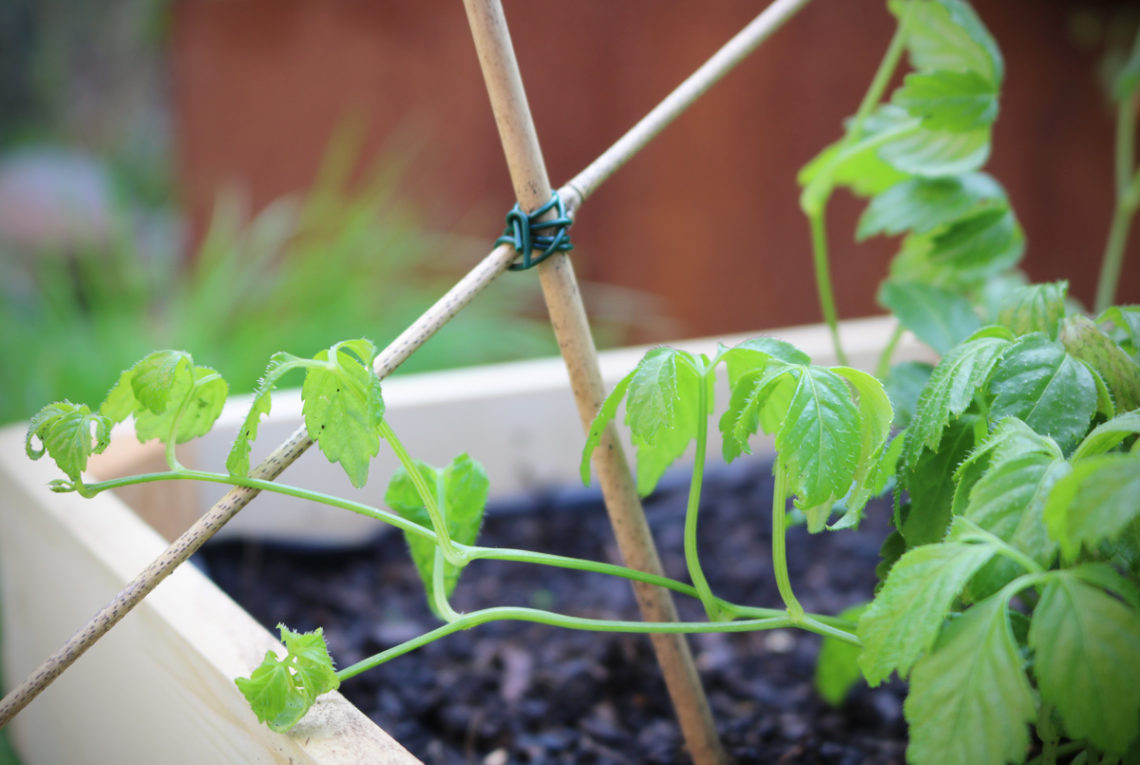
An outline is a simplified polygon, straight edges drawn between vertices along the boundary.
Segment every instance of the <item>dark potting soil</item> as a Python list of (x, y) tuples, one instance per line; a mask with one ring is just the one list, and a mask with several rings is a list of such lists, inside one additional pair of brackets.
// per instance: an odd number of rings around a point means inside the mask
[[(688, 761), (648, 636), (570, 631), (529, 623), (495, 622), (447, 637), (343, 683), (341, 692), (426, 763), (671, 763)], [(815, 694), (812, 680), (820, 639), (806, 632), (780, 631), (690, 636), (695, 659), (727, 751), (739, 763), (903, 763), (906, 736), (900, 685), (857, 688), (840, 708), (831, 708)], [(201, 555), (215, 580), (269, 629), (281, 621), (297, 631), (322, 627), (337, 666), (346, 666), (437, 626), (400, 534), (392, 532), (363, 548), (322, 552), (236, 541), (208, 547)], [(700, 522), (702, 564), (714, 592), (734, 602), (774, 607), (780, 603), (771, 569), (769, 508), (772, 486), (768, 466), (754, 461), (711, 472), (705, 482)], [(452, 603), (461, 612), (492, 605), (529, 605), (587, 617), (638, 619), (629, 584), (594, 574), (514, 563), (476, 561), (464, 571)], [(807, 610), (832, 614), (871, 596), (879, 545), (886, 534), (888, 506), (871, 506), (860, 530), (808, 535), (802, 526), (788, 531), (788, 557), (793, 588)], [(569, 490), (489, 507), (479, 543), (611, 561), (620, 560), (599, 495)], [(681, 540), (688, 483), (674, 480), (644, 503), (668, 575), (687, 582)], [(700, 605), (678, 595), (682, 618), (704, 619)]]

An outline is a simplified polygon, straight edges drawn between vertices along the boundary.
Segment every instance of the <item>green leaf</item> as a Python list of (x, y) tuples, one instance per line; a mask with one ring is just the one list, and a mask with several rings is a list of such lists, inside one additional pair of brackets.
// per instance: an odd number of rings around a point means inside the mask
[(901, 429), (909, 426), (921, 392), (930, 379), (934, 367), (927, 362), (906, 361), (892, 366), (884, 382), (884, 387), (890, 399), (895, 416), (894, 425)]
[(993, 545), (955, 542), (917, 546), (905, 553), (893, 566), (882, 588), (869, 608), (859, 621), (858, 634), (864, 646), (859, 663), (869, 684), (876, 687), (894, 671), (904, 678), (915, 662), (933, 646), (955, 599), (969, 580), (996, 553)]
[(248, 476), (251, 445), (256, 438), (261, 417), (269, 414), (271, 409), (271, 394), (277, 382), (284, 373), (300, 365), (301, 360), (290, 354), (283, 352), (278, 352), (272, 355), (265, 372), (254, 391), (250, 408), (226, 461), (227, 470), (233, 475), (240, 477)]
[(1108, 452), (1120, 445), (1124, 440), (1133, 435), (1140, 434), (1140, 409), (1118, 415), (1093, 429), (1083, 440), (1072, 455), (1072, 460), (1076, 462), (1095, 455)]
[(587, 434), (580, 464), (580, 475), (583, 485), (588, 485), (590, 481), (590, 458), (597, 447), (606, 428), (614, 420), (618, 408), (637, 370), (636, 368), (619, 381), (612, 392), (607, 396), (595, 417)]
[(1024, 234), (1008, 206), (1004, 205), (992, 208), (985, 208), (970, 216), (960, 219), (944, 230), (933, 235), (929, 256), (932, 261), (951, 267), (960, 274), (960, 278), (983, 279), (1016, 265), (1024, 253)]
[(1083, 315), (1075, 314), (1068, 317), (1062, 322), (1059, 337), (1067, 352), (1076, 358), (1087, 363), (1106, 383), (1115, 406), (1122, 410), (1129, 410), (1140, 407), (1140, 364), (1092, 321)]
[(910, 498), (909, 510), (895, 524), (910, 546), (932, 543), (943, 540), (950, 525), (955, 494), (955, 469), (965, 459), (975, 444), (974, 426), (976, 415), (968, 414), (949, 426), (944, 434), (938, 451), (923, 450), (911, 470), (901, 477)]
[(913, 420), (907, 431), (902, 458), (902, 468), (906, 473), (912, 468), (924, 448), (936, 451), (942, 439), (943, 431), (952, 419), (961, 416), (998, 362), (1011, 345), (1009, 337), (993, 336), (984, 331), (945, 354), (932, 373), (929, 381), (919, 398)]
[(902, 108), (888, 104), (879, 108), (873, 121), (869, 119), (868, 124), (874, 127), (879, 138), (893, 134), (898, 137), (883, 141), (878, 153), (880, 158), (900, 172), (910, 175), (933, 177), (956, 175), (972, 172), (981, 168), (989, 157), (991, 133), (988, 127), (962, 132), (926, 128)]
[[(1004, 73), (1003, 61), (997, 45), (972, 8), (961, 0), (916, 0), (907, 20), (907, 44), (912, 66), (918, 71), (953, 71), (977, 73), (995, 86), (1001, 83)], [(908, 12), (909, 0), (890, 0), (888, 6), (891, 12), (901, 20)]]
[(1036, 718), (1036, 705), (1009, 622), (1007, 601), (994, 596), (972, 607), (946, 627), (934, 650), (915, 665), (904, 710), (909, 727), (908, 761), (921, 765), (932, 763), (951, 765), (1000, 765), (1024, 760), (1029, 743), (1028, 725)]
[(998, 363), (990, 380), (989, 388), (994, 397), (990, 410), (991, 423), (1010, 416), (1019, 418), (1039, 433), (1050, 436), (1067, 452), (1084, 437), (1097, 407), (1097, 390), (1093, 376), (1084, 365), (1069, 355), (1061, 344), (1040, 333), (1020, 337)]
[(1055, 484), (1044, 511), (1044, 519), (1050, 535), (1060, 543), (1063, 554), (1068, 561), (1075, 558), (1081, 547), (1093, 549), (1102, 541), (1111, 539), (1121, 532), (1140, 515), (1140, 454), (1120, 454), (1114, 453), (1088, 457), (1075, 463), (1072, 472)]
[(385, 411), (379, 380), (370, 369), (376, 348), (366, 340), (340, 342), (317, 354), (315, 360), (326, 363), (309, 367), (302, 387), (303, 413), (307, 430), (330, 462), (341, 464), (353, 485), (359, 488), (366, 484), (370, 460), (379, 452), (379, 429)]
[(737, 379), (732, 388), (729, 403), (719, 422), (722, 438), (722, 449), (725, 462), (731, 462), (742, 454), (751, 453), (748, 439), (760, 429), (769, 434), (774, 433), (780, 427), (797, 386), (797, 378), (789, 371), (794, 368), (779, 361), (767, 367), (744, 374)]
[[(963, 513), (966, 519), (1003, 540), (1047, 568), (1055, 559), (1059, 545), (1047, 534), (1043, 519), (1043, 509), (1053, 485), (1072, 470), (1069, 463), (1058, 456), (1031, 452), (995, 463), (974, 485)], [(969, 597), (975, 601), (987, 597), (1024, 572), (1020, 565), (1006, 558), (999, 558), (990, 562), (974, 577), (969, 586)]]
[(131, 369), (130, 382), (132, 392), (137, 402), (157, 415), (167, 410), (178, 384), (189, 375), (193, 365), (191, 355), (183, 351), (163, 350), (151, 353)]
[(789, 479), (789, 491), (796, 496), (795, 504), (808, 518), (809, 531), (816, 531), (822, 528), (834, 502), (846, 495), (853, 479), (863, 447), (860, 428), (860, 417), (844, 379), (831, 370), (811, 366), (789, 368), (798, 381), (783, 421), (776, 433), (775, 446), (780, 459), (787, 468)]
[(880, 289), (878, 299), (880, 303), (892, 311), (900, 322), (918, 338), (940, 354), (944, 354), (951, 348), (970, 336), (982, 325), (968, 300), (960, 295), (935, 287), (920, 283), (886, 280)]
[(1085, 583), (1068, 571), (1061, 571), (1048, 582), (1034, 611), (1029, 634), (1029, 644), (1035, 654), (1034, 669), (1043, 701), (1056, 706), (1069, 738), (1089, 740), (1100, 749), (1123, 754), (1140, 729), (1140, 663), (1136, 660), (1140, 639), (1140, 614), (1098, 588)]
[[(900, 172), (878, 156), (877, 150), (881, 137), (873, 131), (854, 144), (849, 145), (846, 136), (827, 147), (801, 169), (796, 179), (803, 189), (800, 201), (802, 210), (810, 214), (821, 206), (834, 187), (845, 186), (858, 196), (873, 196), (882, 192), (908, 177), (906, 173)], [(906, 129), (904, 125), (894, 129)]]
[[(463, 544), (474, 544), (480, 529), (489, 491), (489, 480), (482, 466), (465, 454), (461, 454), (440, 471), (417, 460), (417, 467), (446, 521), (448, 532), (453, 541)], [(403, 517), (429, 529), (433, 527), (425, 505), (408, 473), (401, 468), (394, 473), (385, 495), (385, 503)], [(419, 536), (404, 532), (411, 555), (424, 584), (429, 604), (438, 616), (441, 612), (434, 596), (433, 581), (437, 544)], [(444, 562), (445, 596), (453, 593), (461, 570), (450, 563)]]
[(261, 664), (246, 678), (237, 678), (235, 682), (261, 722), (265, 723), (274, 731), (285, 732), (294, 726), (306, 713), (319, 695), (337, 689), (339, 682), (326, 646), (321, 628), (309, 633), (295, 633), (280, 623), (279, 629), (287, 650), (286, 658), (278, 659), (273, 651), (268, 651)]
[(860, 218), (856, 235), (858, 242), (878, 234), (894, 236), (909, 230), (919, 233), (925, 233), (963, 217), (984, 203), (993, 206), (1006, 203), (1006, 195), (1000, 184), (989, 175), (982, 173), (968, 173), (957, 176), (929, 178), (914, 177), (890, 187), (873, 198)]
[(768, 337), (758, 337), (748, 339), (725, 351), (719, 356), (726, 366), (730, 388), (735, 386), (745, 374), (764, 371), (775, 361), (789, 364), (806, 365), (812, 364), (810, 357), (791, 344), (784, 341)]
[(1051, 283), (1027, 285), (1016, 288), (1004, 297), (997, 318), (997, 322), (1008, 328), (1017, 336), (1038, 332), (1044, 333), (1053, 339), (1057, 339), (1059, 322), (1065, 316), (1068, 284), (1065, 280)]
[(1097, 324), (1110, 323), (1115, 329), (1115, 333), (1118, 337), (1117, 341), (1125, 350), (1134, 355), (1140, 350), (1140, 306), (1111, 306), (1095, 319)]
[[(65, 474), (74, 482), (79, 482), (90, 455), (100, 453), (109, 445), (111, 424), (110, 418), (97, 413), (92, 413), (87, 405), (75, 404), (65, 400), (47, 405), (40, 410), (30, 419), (25, 439), (25, 451), (32, 460), (40, 459), (46, 451)], [(41, 448), (33, 448), (33, 438), (40, 440)]]
[(211, 368), (195, 366), (190, 355), (182, 351), (163, 350), (152, 353), (121, 374), (100, 407), (100, 412), (114, 422), (120, 422), (133, 415), (137, 437), (141, 443), (154, 438), (166, 442), (183, 443), (208, 432), (220, 414), (228, 392), (228, 386), (218, 373)]
[[(890, 434), (893, 416), (890, 401), (881, 383), (871, 375), (856, 369), (847, 367), (832, 367), (831, 371), (846, 380), (856, 393), (861, 435), (861, 445), (853, 477), (853, 484), (844, 500), (845, 513), (831, 528), (836, 529), (857, 526), (867, 501), (882, 490), (888, 473), (882, 466), (887, 440)], [(893, 473), (893, 459), (889, 471)], [(892, 456), (897, 460), (897, 449)]]
[(709, 411), (699, 412), (700, 387), (711, 383), (699, 371), (699, 362), (689, 353), (669, 348), (656, 348), (647, 353), (633, 373), (626, 396), (626, 421), (637, 456), (637, 485), (639, 494), (646, 496), (653, 490), (664, 471), (682, 454), (697, 435), (699, 418), (709, 416)]
[[(840, 706), (851, 690), (862, 678), (858, 663), (860, 647), (833, 637), (825, 636), (821, 642), (814, 675), (814, 686), (821, 697), (834, 708)], [(837, 616), (842, 619), (855, 622), (868, 607), (869, 603), (861, 603), (846, 609)]]
[(994, 84), (977, 72), (936, 70), (926, 73), (913, 73), (906, 76), (903, 86), (894, 92), (892, 102), (904, 108), (913, 117), (920, 118), (924, 127), (931, 130), (944, 130), (954, 132), (964, 132), (986, 127), (995, 121), (998, 110), (997, 92)]

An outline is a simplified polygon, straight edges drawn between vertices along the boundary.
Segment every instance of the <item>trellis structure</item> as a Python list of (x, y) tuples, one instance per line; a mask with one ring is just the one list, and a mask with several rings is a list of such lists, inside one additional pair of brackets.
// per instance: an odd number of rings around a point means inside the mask
[[(523, 212), (536, 211), (553, 197), (500, 0), (463, 0), (518, 203)], [(808, 0), (774, 0), (770, 5), (622, 137), (557, 192), (571, 218), (602, 183), (805, 4)], [(131, 610), (168, 575), (196, 551), (260, 492), (235, 486), (39, 667), (0, 701), (0, 728), (5, 724)], [(570, 258), (563, 252), (556, 252), (535, 267), (568, 374), (583, 427), (588, 429), (605, 396), (595, 349)], [(661, 566), (623, 451), (611, 424), (593, 455), (594, 466), (623, 558), (629, 567), (660, 574)], [(651, 637), (690, 753), (698, 763), (726, 761), (684, 635), (654, 633)], [(376, 357), (373, 367), (376, 376), (384, 379), (519, 257), (513, 246), (503, 242), (494, 249)], [(249, 474), (253, 477), (272, 481), (315, 442), (302, 426)], [(662, 588), (635, 581), (633, 585), (643, 617), (648, 621), (679, 621), (670, 593)]]

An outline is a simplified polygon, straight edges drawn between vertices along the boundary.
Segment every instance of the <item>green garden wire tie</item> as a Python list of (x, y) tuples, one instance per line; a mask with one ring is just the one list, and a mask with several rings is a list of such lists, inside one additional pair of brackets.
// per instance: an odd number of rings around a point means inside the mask
[[(521, 257), (509, 266), (509, 270), (525, 270), (531, 268), (555, 253), (568, 251), (573, 248), (567, 229), (573, 222), (566, 212), (564, 204), (556, 190), (549, 201), (529, 214), (523, 212), (517, 203), (506, 215), (507, 224), (503, 234), (495, 242), (496, 246), (502, 244), (511, 244)], [(547, 220), (538, 220), (552, 209), (556, 211), (556, 216)], [(540, 230), (553, 230), (553, 234), (538, 234)], [(532, 255), (535, 249), (543, 250), (536, 256)]]

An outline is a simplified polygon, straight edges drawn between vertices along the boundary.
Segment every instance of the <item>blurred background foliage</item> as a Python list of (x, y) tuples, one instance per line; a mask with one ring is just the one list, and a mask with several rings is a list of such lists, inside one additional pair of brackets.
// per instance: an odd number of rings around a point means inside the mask
[[(0, 308), (0, 423), (24, 419), (46, 402), (64, 398), (97, 404), (121, 370), (155, 347), (183, 348), (224, 375), (235, 392), (251, 390), (272, 351), (311, 354), (341, 338), (367, 336), (382, 346), (394, 338), (489, 250), (489, 243), (435, 231), (399, 193), (406, 162), (398, 146), (378, 153), (370, 168), (362, 169), (361, 126), (347, 119), (333, 135), (317, 178), (309, 189), (252, 210), (241, 186), (219, 190), (211, 218), (203, 232), (189, 232), (179, 213), (179, 191), (173, 172), (168, 76), (163, 53), (170, 7), (166, 0), (6, 0), (0, 4)], [(534, 280), (500, 279), (400, 369), (418, 371), (554, 353), (556, 349)], [(620, 315), (607, 324), (602, 306), (601, 342), (621, 336)], [(638, 298), (616, 293), (610, 304), (626, 311)]]

